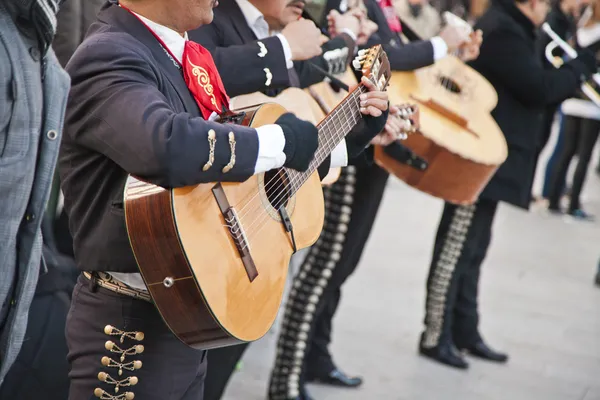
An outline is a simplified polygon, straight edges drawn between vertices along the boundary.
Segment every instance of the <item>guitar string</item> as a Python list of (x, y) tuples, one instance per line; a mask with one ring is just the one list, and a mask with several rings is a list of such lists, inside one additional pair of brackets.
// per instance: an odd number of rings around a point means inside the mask
[[(274, 208), (278, 209), (288, 198), (290, 191), (296, 191), (301, 187), (297, 184), (305, 177), (310, 177), (306, 173), (292, 170), (288, 170), (290, 178), (280, 181), (278, 186), (274, 188), (266, 188), (269, 194), (282, 190), (270, 202)], [(325, 155), (325, 148), (332, 147), (334, 142), (341, 139), (339, 134), (331, 130), (331, 124), (338, 122), (333, 118), (329, 118), (319, 127), (322, 132), (328, 132), (334, 134), (327, 137), (325, 142), (321, 144), (316, 156), (309, 165), (309, 169), (314, 168), (322, 161), (318, 161), (318, 158)], [(360, 113), (360, 110), (355, 110), (348, 107), (340, 107), (337, 112), (341, 113), (341, 127), (347, 135), (352, 128), (354, 123), (358, 122), (354, 113)], [(360, 90), (355, 90), (350, 96), (352, 96), (344, 105), (352, 104), (351, 101), (357, 101), (357, 94), (360, 95)], [(254, 220), (250, 225), (245, 227), (248, 232), (254, 224)], [(248, 225), (242, 221), (242, 217), (237, 217), (241, 224)], [(259, 202), (259, 209), (264, 207), (262, 202)], [(353, 120), (351, 123), (347, 112), (350, 112), (350, 116)], [(356, 104), (360, 107), (360, 103)], [(357, 116), (360, 120), (360, 115)], [(292, 193), (290, 197), (295, 193)]]
[[(296, 191), (301, 187), (300, 180), (307, 179), (311, 176), (293, 170), (294, 175), (290, 180), (289, 184), (287, 184), (286, 191), (282, 191), (278, 197), (268, 205), (277, 210), (289, 198), (286, 196), (282, 197), (281, 194), (286, 195), (286, 193), (291, 187), (292, 191)], [(263, 213), (264, 209), (261, 203), (260, 211), (261, 212), (250, 225), (245, 226), (245, 232), (242, 233), (242, 237), (245, 233), (247, 241), (243, 246), (242, 250), (248, 246), (250, 242), (250, 236), (254, 237), (265, 225), (265, 221), (269, 221), (270, 217), (268, 213)], [(348, 110), (353, 114), (350, 114), (354, 122), (350, 123), (348, 116), (347, 111), (343, 110), (344, 119), (342, 123), (349, 132), (352, 128), (361, 117), (358, 109), (358, 115), (354, 115), (353, 110)], [(314, 168), (318, 162), (315, 158), (311, 164)], [(333, 121), (333, 118), (325, 122), (324, 126), (329, 127), (328, 121)], [(321, 148), (319, 156), (326, 156)], [(331, 143), (335, 138), (329, 138), (327, 143)], [(236, 233), (235, 237), (239, 240), (240, 236)], [(253, 229), (257, 222), (259, 224), (257, 228)]]
[[(359, 83), (356, 88), (355, 88), (349, 93), (344, 98), (339, 104), (340, 104), (344, 103), (349, 96), (351, 96), (358, 91), (362, 91), (362, 89), (363, 85)], [(242, 217), (244, 213), (245, 215), (244, 209), (261, 193), (256, 193), (253, 198), (246, 202), (246, 204), (237, 212), (241, 214), (241, 216), (237, 218), (239, 219), (243, 218)], [(269, 185), (269, 183), (275, 179), (277, 179), (277, 176), (274, 176), (272, 179), (265, 184), (265, 187)], [(239, 201), (238, 202), (234, 207), (240, 204), (242, 204), (240, 203), (246, 199), (243, 199)], [(278, 190), (281, 188), (279, 187), (275, 189), (273, 190)], [(324, 119), (328, 117), (330, 115), (327, 115)]]
[[(242, 246), (242, 250), (243, 250), (249, 246), (250, 246), (250, 239), (251, 235), (254, 236), (260, 232), (266, 225), (265, 223), (264, 225), (264, 220), (269, 218), (264, 218), (261, 225), (256, 229), (254, 231), (248, 230), (249, 231), (246, 235), (246, 243)], [(357, 118), (360, 120), (361, 116), (360, 110), (356, 111), (355, 109), (353, 114), (352, 117)]]
[[(267, 182), (266, 193), (270, 190), (271, 194), (283, 188), (276, 198), (270, 201), (270, 205), (277, 209), (293, 196), (301, 186), (300, 181), (308, 179), (310, 177), (304, 173), (298, 173), (298, 171), (288, 170), (288, 182), (281, 180), (278, 186), (274, 189), (267, 187), (276, 177)], [(346, 114), (348, 103), (353, 100), (357, 101), (356, 96), (362, 94), (364, 90), (364, 85), (359, 85), (356, 89), (345, 98), (350, 97), (352, 98), (347, 102), (343, 100), (343, 105), (337, 109), (341, 111), (344, 120), (341, 122), (350, 126), (342, 126), (346, 129), (353, 129), (352, 124), (356, 124), (361, 117), (360, 108), (360, 101), (357, 105), (358, 110), (348, 109), (353, 120), (351, 125)], [(242, 215), (237, 218), (237, 221), (230, 220), (226, 220), (229, 224), (223, 226), (229, 227), (233, 235), (239, 239), (239, 234), (245, 233), (248, 238), (251, 233), (255, 233), (251, 230), (262, 215), (264, 221), (270, 216), (267, 214), (260, 213), (245, 230), (248, 232), (241, 232), (241, 224), (247, 225), (241, 220), (247, 215), (249, 211), (245, 211)], [(333, 118), (328, 118), (320, 127), (321, 131), (329, 128), (329, 123), (333, 123)], [(331, 136), (327, 138), (326, 146), (331, 145), (334, 140), (341, 139)], [(315, 157), (308, 167), (317, 168), (316, 162), (320, 162)], [(250, 203), (255, 203), (255, 198), (261, 193), (257, 193), (243, 208), (247, 208)], [(259, 210), (263, 208), (262, 201), (259, 205)], [(322, 153), (325, 146), (321, 146), (320, 152)], [(317, 154), (320, 156), (324, 154)]]
[[(297, 192), (301, 186), (300, 181), (309, 179), (310, 175), (296, 171), (288, 182), (282, 181), (275, 190), (271, 190), (272, 193), (283, 188), (273, 200), (268, 204), (276, 210)], [(326, 120), (320, 129), (323, 131), (329, 130), (332, 135), (327, 138), (325, 144), (320, 147), (316, 156), (309, 165), (309, 169), (317, 167), (319, 157), (326, 156), (329, 152), (324, 149), (328, 146), (332, 146), (335, 141), (341, 139), (339, 131), (331, 131), (331, 125), (335, 122), (333, 118)], [(355, 110), (347, 108), (339, 108), (343, 118), (341, 121), (344, 132), (348, 133), (358, 121), (356, 120), (357, 116), (354, 114), (358, 113), (358, 119), (360, 119), (360, 110)], [(259, 213), (249, 225), (245, 223), (238, 217), (237, 229), (232, 233), (236, 234), (241, 231), (241, 226), (244, 225), (245, 233), (247, 238), (254, 233), (252, 229), (258, 221), (259, 225), (270, 217), (268, 213)], [(264, 207), (261, 201), (258, 210), (264, 210)], [(351, 124), (347, 112), (351, 112), (350, 117), (354, 120)], [(355, 94), (351, 100), (357, 100)]]
[[(348, 121), (348, 115), (346, 114), (346, 110), (343, 110), (345, 120), (342, 122), (350, 125), (344, 128), (348, 129), (352, 129), (353, 127), (362, 117), (359, 105), (359, 109), (349, 110), (351, 114), (352, 122)], [(260, 226), (257, 230), (253, 231), (252, 229), (260, 216), (263, 216), (263, 221), (268, 219), (268, 215), (258, 215), (255, 219), (249, 226), (245, 227), (247, 232), (244, 232), (248, 241), (249, 241), (250, 235), (254, 235), (261, 230), (264, 224)], [(298, 174), (299, 179), (291, 178), (287, 188), (288, 190), (290, 185), (293, 191), (298, 191), (301, 185), (302, 184), (298, 185), (299, 181), (306, 175), (293, 170), (288, 171), (294, 174)], [(282, 191), (277, 198), (272, 201), (272, 203), (275, 203), (274, 208), (277, 209), (289, 198), (286, 197), (282, 199), (281, 197), (286, 195), (286, 191)], [(234, 232), (236, 235), (234, 237), (239, 239), (240, 235), (237, 234), (240, 230), (239, 229)], [(407, 106), (403, 107), (410, 111), (408, 112), (409, 117), (411, 109)], [(232, 227), (238, 223), (224, 226), (231, 226)], [(242, 220), (239, 224), (244, 224)], [(233, 221), (226, 221), (231, 223)], [(245, 249), (246, 246), (242, 247)], [(315, 161), (316, 159), (312, 160)], [(261, 206), (262, 209), (262, 203)]]
[[(249, 227), (246, 236), (246, 242), (242, 246), (242, 250), (245, 250), (250, 244), (250, 240), (258, 235), (263, 228), (268, 225), (266, 223), (270, 218), (267, 212), (262, 215), (264, 216), (257, 227), (252, 229), (254, 227)], [(360, 110), (349, 110), (353, 113), (349, 115), (353, 120), (357, 121), (360, 120), (361, 116)], [(293, 190), (299, 190), (302, 184), (298, 185), (299, 179), (296, 179), (292, 184)], [(285, 199), (276, 204), (274, 208), (277, 209), (284, 203)], [(350, 122), (347, 119), (346, 122)], [(348, 115), (344, 114), (346, 117)]]
[[(250, 247), (250, 242), (251, 236), (253, 237), (259, 233), (266, 225), (265, 223), (269, 218), (268, 214), (262, 219), (261, 223), (258, 228), (253, 231), (252, 231), (249, 226), (247, 229), (248, 233), (245, 233), (246, 237), (246, 243), (242, 246), (242, 250), (246, 249), (249, 245)], [(355, 118), (361, 119), (361, 114), (359, 110), (358, 113), (354, 112), (356, 113), (352, 116)], [(283, 202), (278, 204), (275, 208), (276, 210), (281, 204), (282, 206)], [(297, 183), (295, 181), (294, 185)]]
[[(349, 93), (344, 98), (339, 104), (344, 103), (347, 98), (357, 91), (360, 90), (363, 85), (360, 83)], [(242, 212), (243, 210), (254, 198), (251, 199), (251, 200), (247, 202), (245, 206), (238, 212)], [(238, 202), (234, 207), (240, 204), (245, 199), (238, 201)], [(324, 119), (328, 117), (330, 115), (327, 115)], [(278, 177), (274, 177), (272, 180), (277, 178)], [(267, 186), (268, 184), (270, 182), (267, 182)], [(256, 196), (257, 195), (253, 196), (256, 197)]]
[[(267, 196), (281, 190), (281, 192), (275, 198), (270, 201), (274, 203), (278, 201), (280, 197), (286, 195), (286, 190), (282, 190), (287, 185), (286, 189), (295, 184), (301, 177), (295, 175), (290, 179), (282, 179), (275, 188), (272, 183), (270, 188), (269, 184), (277, 179), (276, 176), (266, 183), (265, 188), (265, 192)], [(358, 88), (345, 98), (348, 100), (343, 100), (344, 104), (339, 108), (337, 112), (341, 112), (343, 118), (347, 118), (346, 114), (348, 106), (352, 102), (357, 100), (356, 96), (362, 94), (359, 86)], [(323, 154), (324, 149), (332, 145), (337, 138), (333, 136), (328, 136), (325, 141), (321, 143), (317, 154), (313, 161)], [(319, 124), (319, 131), (324, 132), (331, 129), (330, 123), (331, 125), (335, 122), (334, 118), (328, 118), (321, 124)], [(254, 200), (262, 194), (259, 192), (246, 204), (244, 205), (243, 209), (246, 209), (249, 204), (252, 203), (257, 204)], [(249, 212), (255, 210), (247, 210), (237, 217), (240, 222)], [(344, 126), (349, 122), (347, 119), (342, 121), (342, 128), (346, 129), (348, 128), (352, 129), (352, 126)], [(311, 161), (309, 168), (314, 167), (314, 163)], [(262, 207), (262, 202), (258, 202), (259, 207)]]
[[(252, 198), (244, 204), (244, 206), (237, 212), (241, 214), (238, 218), (242, 218), (244, 209), (251, 203), (254, 198)], [(346, 96), (340, 103), (340, 104), (345, 103), (349, 96), (350, 96), (356, 92), (359, 88), (357, 85), (357, 88)], [(274, 177), (264, 185), (267, 186), (273, 181), (277, 179), (277, 175), (276, 177)], [(326, 124), (329, 120), (327, 115), (317, 126), (324, 121), (325, 121)], [(236, 205), (237, 206), (242, 203), (245, 199), (239, 201)], [(255, 194), (254, 197), (256, 197), (260, 194)]]

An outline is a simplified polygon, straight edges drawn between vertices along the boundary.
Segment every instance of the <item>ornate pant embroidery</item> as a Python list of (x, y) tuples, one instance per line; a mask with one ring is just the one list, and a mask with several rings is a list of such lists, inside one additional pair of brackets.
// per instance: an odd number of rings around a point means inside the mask
[(356, 172), (353, 166), (342, 169), (341, 175), (337, 182), (324, 190), (326, 210), (324, 228), (318, 240), (311, 248), (298, 273), (294, 278), (291, 290), (286, 305), (277, 347), (276, 358), (269, 385), (269, 400), (276, 400), (294, 398), (300, 395), (300, 379), (312, 322), (315, 316), (316, 309), (335, 267), (340, 259), (351, 216)]
[(438, 258), (435, 262), (435, 268), (427, 291), (426, 306), (425, 328), (423, 346), (429, 348), (437, 346), (443, 330), (446, 307), (447, 296), (453, 276), (456, 267), (460, 258), (476, 208), (476, 205), (456, 207), (444, 239), (441, 251)]
[[(99, 387), (94, 390), (94, 395), (99, 398), (105, 400), (132, 400), (135, 396), (134, 392), (129, 391), (119, 394), (120, 388), (135, 386), (138, 382), (138, 378), (135, 376), (122, 377), (124, 370), (132, 372), (142, 368), (142, 361), (136, 360), (126, 361), (126, 357), (140, 354), (144, 352), (144, 346), (140, 344), (135, 344), (127, 348), (123, 346), (126, 339), (132, 341), (140, 342), (144, 340), (144, 333), (137, 331), (127, 331), (121, 330), (111, 325), (106, 325), (103, 332), (108, 336), (118, 336), (121, 346), (117, 345), (114, 341), (108, 339), (105, 343), (105, 349), (112, 353), (120, 355), (119, 359), (115, 360), (108, 356), (104, 356), (100, 361), (105, 370), (98, 373), (98, 380), (114, 387), (114, 395)], [(117, 369), (118, 379), (115, 378), (110, 374), (113, 369)]]

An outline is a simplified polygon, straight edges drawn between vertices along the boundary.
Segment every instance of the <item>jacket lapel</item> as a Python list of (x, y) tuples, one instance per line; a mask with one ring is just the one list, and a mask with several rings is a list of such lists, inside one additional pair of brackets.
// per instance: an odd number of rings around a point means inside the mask
[(230, 26), (236, 31), (243, 43), (246, 43), (254, 41), (258, 39), (248, 24), (240, 8), (235, 0), (221, 0), (220, 4), (218, 8), (224, 15), (228, 16), (231, 22)]
[(176, 62), (168, 55), (166, 51), (146, 26), (141, 23), (136, 17), (126, 10), (118, 6), (115, 2), (111, 1), (104, 6), (98, 15), (98, 20), (119, 30), (128, 33), (137, 39), (141, 45), (145, 46), (152, 52), (153, 56), (164, 75), (174, 88), (184, 105), (186, 112), (196, 116), (201, 115), (197, 104), (185, 83), (182, 72)]

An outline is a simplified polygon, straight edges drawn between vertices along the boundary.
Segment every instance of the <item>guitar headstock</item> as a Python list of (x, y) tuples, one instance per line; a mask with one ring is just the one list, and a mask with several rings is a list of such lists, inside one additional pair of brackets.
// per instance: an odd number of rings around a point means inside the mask
[(398, 111), (394, 116), (404, 122), (404, 126), (402, 130), (404, 134), (398, 139), (404, 140), (409, 136), (407, 135), (417, 132), (420, 128), (420, 118), (419, 109), (417, 105), (413, 104), (404, 104), (400, 105), (397, 105)]
[(357, 57), (353, 61), (353, 67), (373, 82), (380, 91), (385, 91), (391, 77), (391, 67), (386, 53), (381, 45), (377, 45), (368, 49), (360, 50)]

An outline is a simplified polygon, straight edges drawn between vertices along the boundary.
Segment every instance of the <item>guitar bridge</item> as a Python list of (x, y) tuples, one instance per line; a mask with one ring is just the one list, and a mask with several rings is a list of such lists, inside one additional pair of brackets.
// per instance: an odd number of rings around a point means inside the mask
[(236, 210), (230, 206), (226, 195), (220, 183), (217, 183), (212, 189), (213, 194), (222, 214), (223, 214), (225, 221), (232, 239), (239, 253), (250, 282), (251, 282), (258, 276), (258, 272), (256, 266), (250, 253), (249, 242), (237, 214)]

